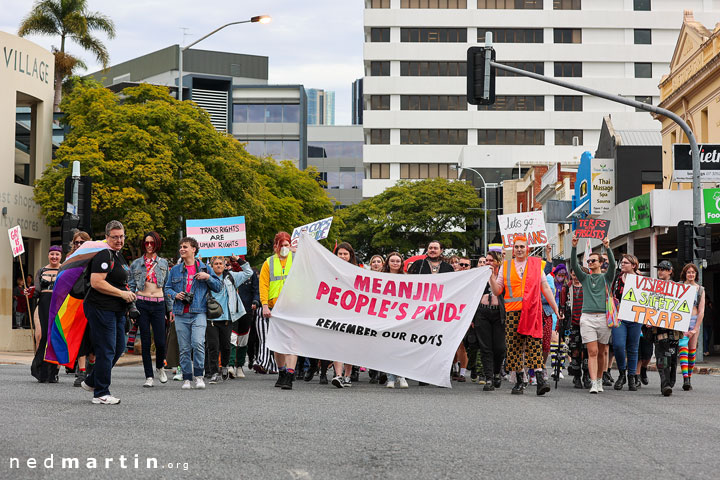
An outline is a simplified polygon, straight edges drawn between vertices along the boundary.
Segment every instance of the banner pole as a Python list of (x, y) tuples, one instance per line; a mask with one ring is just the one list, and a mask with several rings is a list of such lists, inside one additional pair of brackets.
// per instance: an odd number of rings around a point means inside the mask
[[(34, 321), (33, 315), (30, 307), (30, 303), (27, 295), (22, 295), (25, 297), (27, 305), (27, 310), (29, 318), (31, 330), (32, 339), (33, 339), (34, 350), (36, 350), (37, 346), (35, 338)], [(22, 258), (18, 259), (20, 266), (23, 282), (24, 290), (27, 290), (26, 279), (24, 272), (23, 264), (22, 262)]]

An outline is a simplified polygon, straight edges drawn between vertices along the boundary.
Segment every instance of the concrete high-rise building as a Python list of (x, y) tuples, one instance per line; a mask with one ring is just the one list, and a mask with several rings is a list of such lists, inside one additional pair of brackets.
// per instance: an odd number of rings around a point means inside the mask
[[(469, 46), (484, 45), (486, 32), (491, 32), (498, 62), (646, 102), (659, 103), (658, 84), (669, 69), (669, 63), (683, 19), (683, 9), (692, 9), (698, 22), (715, 25), (720, 11), (716, 1), (704, 0), (446, 0), (365, 0), (364, 21), (364, 131), (365, 135), (363, 197), (375, 196), (401, 179), (457, 176), (456, 164), (478, 170), (489, 183), (520, 176), (533, 164), (577, 163), (583, 150), (596, 151), (603, 117), (609, 115), (630, 130), (659, 130), (661, 125), (646, 112), (531, 79), (498, 71), (496, 85), (497, 100), (494, 105), (477, 107), (466, 103), (466, 53)], [(477, 174), (466, 169), (462, 175), (480, 188), (483, 184)], [(499, 189), (489, 189), (488, 193), (502, 199)]]
[(308, 110), (307, 121), (308, 125), (335, 125), (335, 91), (327, 91), (320, 89), (306, 89), (308, 101)]
[(351, 123), (354, 125), (363, 125), (363, 79), (359, 78), (353, 82), (352, 87), (352, 104), (351, 115), (352, 113)]

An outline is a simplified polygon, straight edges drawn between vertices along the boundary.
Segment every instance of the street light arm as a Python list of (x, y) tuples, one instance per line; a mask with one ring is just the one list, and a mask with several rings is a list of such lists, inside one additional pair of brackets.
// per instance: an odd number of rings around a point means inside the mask
[(221, 30), (229, 26), (240, 24), (249, 23), (253, 20), (245, 20), (243, 21), (239, 21), (228, 23), (219, 27), (211, 32), (205, 35), (197, 40), (186, 46), (181, 49), (184, 51), (195, 45), (205, 39), (211, 36)]

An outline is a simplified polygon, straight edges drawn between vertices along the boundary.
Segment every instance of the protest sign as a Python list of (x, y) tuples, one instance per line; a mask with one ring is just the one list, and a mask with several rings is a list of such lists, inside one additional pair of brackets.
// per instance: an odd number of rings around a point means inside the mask
[(329, 217), (324, 219), (320, 220), (298, 227), (294, 228), (291, 238), (291, 246), (296, 247), (300, 236), (303, 231), (308, 232), (309, 235), (316, 240), (321, 240), (327, 238), (334, 217)]
[(203, 257), (238, 255), (245, 255), (247, 251), (245, 220), (244, 216), (231, 217), (211, 219), (193, 220), (187, 220), (186, 225), (187, 235), (196, 239), (199, 245), (199, 251), (198, 256)]
[(22, 239), (21, 228), (18, 224), (17, 226), (10, 228), (8, 231), (10, 242), (11, 250), (13, 254), (13, 257), (17, 257), (25, 252), (23, 240)]
[(697, 287), (681, 283), (627, 274), (623, 294), (619, 308), (619, 319), (640, 323), (650, 326), (665, 328), (684, 332), (688, 330)]
[(328, 359), (358, 365), (450, 388), (449, 371), (457, 348), (467, 331), (491, 272), (489, 266), (451, 274), (403, 275), (367, 271), (336, 257), (306, 233), (301, 236), (292, 267), (272, 312), (267, 337), (266, 345), (271, 351), (292, 353), (312, 358)]
[(578, 238), (589, 238), (602, 240), (607, 236), (609, 228), (610, 222), (609, 220), (586, 218), (577, 219), (577, 226), (575, 233)]
[(526, 235), (529, 247), (537, 247), (546, 245), (548, 241), (548, 237), (542, 210), (521, 213), (502, 215), (498, 215), (498, 221), (500, 228), (504, 248), (511, 248), (513, 244), (516, 235)]

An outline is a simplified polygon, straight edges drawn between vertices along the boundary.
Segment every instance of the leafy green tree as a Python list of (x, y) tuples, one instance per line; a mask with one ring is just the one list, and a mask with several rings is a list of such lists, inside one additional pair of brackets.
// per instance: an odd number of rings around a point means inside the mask
[(57, 112), (61, 100), (63, 79), (72, 74), (75, 68), (85, 68), (85, 64), (77, 57), (65, 52), (66, 40), (72, 40), (85, 50), (93, 54), (104, 69), (109, 65), (109, 55), (106, 47), (97, 37), (93, 36), (92, 31), (102, 31), (112, 40), (116, 34), (114, 24), (110, 18), (98, 12), (88, 12), (87, 0), (38, 0), (27, 15), (22, 21), (18, 31), (20, 37), (32, 34), (60, 36), (60, 44), (59, 48), (52, 47), (55, 58), (55, 91), (54, 108)]
[(412, 254), (425, 247), (430, 240), (435, 239), (440, 240), (446, 248), (466, 248), (471, 244), (477, 233), (466, 228), (482, 216), (482, 201), (477, 195), (473, 187), (463, 182), (437, 178), (418, 181), (400, 181), (393, 187), (376, 196), (342, 210), (340, 216), (346, 227), (342, 230), (342, 240), (349, 241), (360, 255), (366, 258), (374, 254), (388, 254), (395, 249), (404, 255)]
[(164, 254), (175, 257), (177, 233), (185, 227), (179, 219), (197, 219), (244, 215), (246, 220), (250, 261), (264, 259), (271, 249), (273, 236), (280, 229), (289, 229), (332, 214), (334, 206), (316, 180), (317, 171), (300, 172), (290, 163), (277, 164), (271, 159), (259, 159), (248, 154), (240, 143), (228, 135), (215, 131), (207, 113), (189, 101), (180, 102), (171, 97), (166, 88), (144, 84), (126, 89), (118, 96), (94, 82), (82, 81), (75, 84), (62, 103), (65, 123), (70, 126), (70, 131), (56, 153), (56, 157), (36, 183), (35, 198), (50, 225), (59, 225), (64, 211), (63, 199), (64, 179), (69, 175), (73, 161), (80, 161), (82, 174), (93, 177), (93, 230), (101, 233), (107, 220), (118, 219), (125, 224), (129, 250), (133, 256), (139, 255), (139, 241), (147, 230), (156, 230), (166, 238)]

